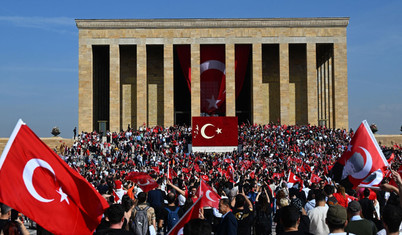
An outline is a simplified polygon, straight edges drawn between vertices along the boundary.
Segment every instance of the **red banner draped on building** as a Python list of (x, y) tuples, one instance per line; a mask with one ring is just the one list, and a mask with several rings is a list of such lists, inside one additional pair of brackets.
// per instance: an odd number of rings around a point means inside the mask
[[(223, 45), (201, 45), (200, 50), (201, 102), (201, 112), (210, 115), (216, 115), (224, 116), (226, 111), (225, 105), (226, 95), (225, 83), (226, 77), (225, 46)], [(241, 91), (244, 83), (249, 57), (250, 45), (235, 45), (235, 85), (236, 99)], [(191, 55), (191, 49), (189, 45), (176, 46), (176, 50), (184, 76), (187, 82), (188, 87), (191, 93), (191, 63), (190, 59)]]

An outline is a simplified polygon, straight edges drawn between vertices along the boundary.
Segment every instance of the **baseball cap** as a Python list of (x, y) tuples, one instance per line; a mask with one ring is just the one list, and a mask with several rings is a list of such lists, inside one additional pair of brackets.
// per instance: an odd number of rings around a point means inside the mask
[(354, 212), (359, 212), (361, 210), (361, 206), (359, 202), (357, 201), (351, 201), (348, 205), (348, 210), (351, 212), (356, 213)]
[(326, 218), (329, 223), (336, 225), (340, 225), (345, 223), (347, 219), (347, 215), (346, 208), (343, 207), (338, 204), (331, 206), (329, 206), (327, 213), (327, 218)]

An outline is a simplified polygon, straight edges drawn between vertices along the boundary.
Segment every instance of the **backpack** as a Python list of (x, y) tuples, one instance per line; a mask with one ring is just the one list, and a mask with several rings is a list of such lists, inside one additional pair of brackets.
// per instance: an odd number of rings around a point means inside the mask
[(148, 231), (148, 224), (147, 211), (149, 208), (149, 206), (145, 207), (142, 211), (138, 206), (135, 207), (136, 213), (135, 217), (132, 223), (132, 228), (134, 232), (134, 234), (139, 235), (146, 235)]
[(175, 225), (176, 225), (179, 220), (179, 217), (178, 212), (180, 208), (178, 207), (173, 211), (166, 207), (165, 209), (168, 211), (167, 228), (168, 233)]

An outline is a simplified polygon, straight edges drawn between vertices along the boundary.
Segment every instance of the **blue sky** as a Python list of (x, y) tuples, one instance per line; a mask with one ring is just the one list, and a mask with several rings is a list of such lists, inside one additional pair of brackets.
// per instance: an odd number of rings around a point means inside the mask
[(74, 127), (78, 125), (78, 30), (73, 19), (121, 19), (184, 18), (270, 18), (293, 17), (350, 17), (348, 29), (348, 66), (349, 126), (355, 130), (364, 118), (370, 123), (376, 123), (380, 134), (399, 134), (402, 123), (402, 81), (401, 77), (402, 51), (402, 1), (397, 0), (377, 1), (317, 1), (313, 0), (251, 1), (226, 0), (216, 1), (207, 0), (201, 1), (128, 1), (124, 0), (118, 1), (57, 1), (51, 0), (39, 1), (18, 0), (20, 1), (3, 1), (0, 8), (0, 137), (9, 137), (18, 119), (22, 118), (40, 137), (49, 137), (53, 125), (60, 128), (62, 137), (70, 138)]

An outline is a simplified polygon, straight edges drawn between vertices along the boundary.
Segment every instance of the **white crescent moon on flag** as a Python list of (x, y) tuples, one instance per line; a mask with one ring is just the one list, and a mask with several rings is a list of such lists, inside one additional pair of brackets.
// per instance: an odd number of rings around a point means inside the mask
[(294, 181), (298, 181), (298, 178), (297, 180), (296, 175), (293, 175), (293, 179)]
[(362, 170), (351, 175), (353, 178), (358, 179), (362, 179), (366, 177), (371, 170), (372, 166), (372, 158), (369, 152), (364, 148), (360, 146), (359, 147), (365, 152), (366, 158), (366, 162)]
[(208, 190), (206, 193), (206, 196), (210, 201), (217, 202), (211, 198), (209, 194), (211, 193), (211, 190)]
[(136, 183), (140, 186), (145, 186), (150, 184), (149, 180), (147, 180), (146, 183), (138, 183), (140, 182)]
[(46, 161), (39, 159), (32, 159), (27, 162), (27, 163), (24, 168), (23, 173), (23, 180), (28, 191), (36, 200), (47, 203), (52, 201), (55, 199), (48, 199), (44, 198), (38, 194), (33, 185), (32, 180), (33, 174), (36, 168), (41, 167), (48, 169), (55, 176), (54, 170), (52, 168)]
[(203, 62), (200, 66), (200, 74), (201, 74), (205, 71), (212, 69), (215, 69), (222, 72), (224, 75), (225, 73), (225, 64), (217, 60), (210, 60)]
[(201, 136), (206, 139), (210, 139), (214, 137), (216, 135), (211, 136), (207, 136), (205, 133), (205, 129), (209, 126), (215, 126), (212, 124), (209, 123), (205, 124), (203, 127), (202, 125), (201, 132)]

